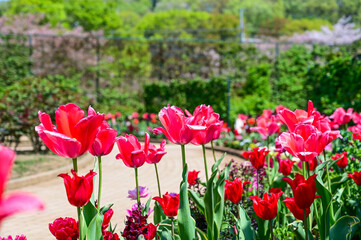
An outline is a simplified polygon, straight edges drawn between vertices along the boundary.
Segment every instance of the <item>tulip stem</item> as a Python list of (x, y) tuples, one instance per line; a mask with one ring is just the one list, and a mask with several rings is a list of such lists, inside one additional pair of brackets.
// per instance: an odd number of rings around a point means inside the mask
[(183, 168), (183, 170), (186, 164), (185, 153), (185, 145), (181, 145), (182, 156), (182, 160)]
[(162, 195), (161, 196), (161, 191), (159, 177), (157, 166), (156, 162), (155, 165), (154, 163), (156, 175), (158, 187), (158, 191), (160, 198)]
[(256, 176), (257, 174), (257, 196), (259, 196), (259, 171), (258, 168), (256, 172), (257, 172)]
[(213, 141), (212, 139), (211, 144), (213, 154), (214, 162), (218, 161), (216, 159), (214, 146)]
[(206, 157), (205, 146), (206, 145), (202, 144), (203, 155), (204, 159), (205, 172), (206, 178), (207, 183), (208, 181), (208, 177), (207, 162)]
[(174, 239), (174, 217), (170, 217), (171, 223), (171, 231), (173, 239)]
[[(77, 213), (79, 225), (79, 240), (82, 240), (82, 236), (81, 225), (82, 225), (81, 220), (81, 207), (77, 207)], [(73, 164), (73, 169), (77, 174), (78, 170), (77, 163), (77, 158), (73, 158), (72, 160)]]
[(307, 221), (307, 216), (306, 209), (303, 209), (304, 215), (304, 221), (303, 219), (305, 233), (306, 239), (307, 240), (309, 239), (308, 233), (308, 229), (307, 224), (308, 226)]
[(98, 163), (99, 179), (98, 194), (98, 199), (97, 203), (98, 207), (98, 213), (100, 210), (100, 201), (101, 197), (102, 181), (102, 169), (101, 160), (101, 156), (98, 156)]
[(269, 226), (271, 237), (271, 238), (269, 239), (274, 240), (273, 227), (273, 220), (269, 220)]
[(140, 201), (139, 191), (138, 176), (138, 168), (134, 168), (135, 170), (135, 177), (136, 183), (137, 197), (137, 202), (139, 205)]

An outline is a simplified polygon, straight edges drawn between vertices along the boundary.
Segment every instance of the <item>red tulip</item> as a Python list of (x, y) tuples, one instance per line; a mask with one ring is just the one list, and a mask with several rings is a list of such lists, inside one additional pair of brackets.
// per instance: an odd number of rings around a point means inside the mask
[(342, 169), (346, 167), (348, 163), (347, 152), (342, 152), (344, 153), (340, 154), (337, 153), (333, 156), (330, 158), (334, 160), (339, 159), (336, 163), (339, 167), (339, 168), (343, 168)]
[(111, 128), (107, 122), (103, 120), (103, 122), (98, 129), (98, 131), (95, 139), (89, 150), (90, 153), (94, 156), (104, 156), (109, 154), (112, 150), (114, 145), (115, 139), (117, 135), (117, 131)]
[(212, 140), (218, 139), (222, 130), (223, 122), (219, 120), (219, 114), (215, 113), (211, 106), (200, 105), (195, 108), (192, 116), (186, 109), (186, 113), (188, 116), (187, 122), (190, 128), (194, 131), (193, 138), (190, 143), (197, 145), (203, 145), (210, 142)]
[[(299, 208), (295, 202), (295, 200), (294, 198), (286, 197), (286, 199), (281, 202), (283, 202), (285, 203), (287, 208), (291, 211), (295, 218), (300, 220), (304, 220), (304, 213), (303, 209)], [(310, 208), (306, 208), (306, 216), (307, 218), (310, 213)]]
[(132, 134), (128, 135), (126, 133), (125, 137), (121, 136), (115, 139), (119, 150), (120, 152), (116, 157), (116, 159), (122, 159), (124, 163), (127, 167), (136, 168), (137, 168), (143, 165), (147, 158), (147, 153), (149, 145), (149, 141), (146, 141), (146, 143), (144, 147), (142, 147), (137, 138), (133, 135)]
[(280, 188), (275, 188), (271, 187), (269, 191), (269, 193), (273, 193), (274, 194), (282, 192), (282, 189)]
[(279, 132), (280, 128), (280, 124), (275, 121), (275, 117), (267, 118), (263, 117), (259, 117), (258, 119), (257, 117), (257, 127), (250, 127), (251, 131), (256, 131), (260, 134), (265, 138), (266, 138), (271, 135), (276, 133)]
[(120, 239), (117, 233), (113, 233), (110, 231), (105, 231), (103, 234), (103, 236), (104, 240), (120, 240)]
[(150, 164), (153, 164), (158, 163), (167, 152), (165, 150), (166, 141), (164, 139), (161, 143), (159, 148), (152, 144), (150, 144), (150, 138), (148, 133), (146, 133), (145, 136), (145, 145), (149, 145), (148, 148), (147, 156), (145, 161)]
[[(158, 113), (159, 119), (164, 127), (158, 127), (152, 130), (154, 134), (158, 134), (163, 133), (172, 143), (184, 145), (189, 143), (193, 138), (193, 130), (189, 126), (188, 121), (181, 109), (175, 106), (169, 107), (169, 104), (168, 107), (165, 107)], [(203, 129), (206, 127), (202, 127), (199, 129)]]
[(57, 218), (54, 222), (49, 224), (49, 228), (50, 232), (54, 235), (57, 240), (77, 240), (79, 237), (79, 233), (78, 224), (76, 220), (75, 219), (66, 217), (67, 218)]
[(142, 233), (143, 231), (143, 236), (144, 236), (146, 240), (151, 240), (156, 236), (157, 226), (153, 225), (155, 224), (150, 223), (143, 229)]
[(43, 203), (37, 198), (27, 193), (18, 192), (12, 193), (5, 197), (3, 194), (6, 187), (7, 181), (9, 180), (12, 166), (15, 156), (15, 152), (8, 148), (0, 145), (0, 225), (2, 220), (7, 217), (19, 212), (33, 210), (43, 209), (44, 207)]
[(225, 188), (225, 200), (229, 200), (233, 203), (238, 203), (242, 200), (243, 190), (245, 185), (251, 183), (250, 181), (244, 181), (243, 184), (239, 176), (234, 181), (224, 180), (226, 181)]
[(361, 186), (361, 171), (359, 172), (356, 171), (352, 174), (348, 174), (348, 177), (352, 178), (357, 185), (360, 186)]
[(351, 120), (352, 116), (353, 109), (351, 108), (350, 107), (347, 111), (347, 113), (344, 108), (340, 107), (335, 110), (335, 112), (330, 116), (331, 120), (332, 118), (336, 124), (341, 125), (347, 124), (350, 120)]
[(195, 185), (196, 183), (197, 177), (198, 179), (198, 173), (199, 175), (200, 171), (192, 170), (194, 171), (189, 171), (188, 173), (188, 177), (187, 181), (189, 185)]
[(256, 120), (254, 119), (256, 118), (249, 118), (247, 121), (248, 124), (250, 125), (254, 125)]
[(27, 240), (26, 236), (24, 235), (19, 235), (21, 236), (18, 235), (14, 238), (11, 237), (13, 236), (7, 236), (9, 237), (5, 238), (0, 237), (0, 240)]
[(304, 176), (301, 175), (297, 173), (294, 180), (292, 180), (289, 178), (283, 178), (282, 180), (286, 182), (291, 186), (293, 193), (295, 201), (298, 207), (302, 209), (306, 209), (310, 207), (313, 202), (315, 198), (320, 197), (316, 195), (316, 190), (315, 178), (317, 177), (315, 174), (311, 176), (306, 180), (305, 180)]
[(91, 170), (87, 175), (83, 176), (78, 176), (76, 172), (74, 170), (70, 170), (74, 177), (71, 177), (67, 174), (59, 174), (58, 176), (63, 178), (69, 203), (74, 206), (79, 207), (86, 205), (89, 201), (91, 197), (93, 190), (93, 177), (97, 174)]
[(317, 128), (312, 125), (308, 124), (300, 124), (295, 128), (294, 132), (290, 133), (285, 132), (280, 135), (278, 141), (285, 150), (289, 152), (293, 156), (298, 157), (302, 161), (311, 161), (322, 152), (327, 145), (332, 140), (329, 136), (329, 132), (323, 133), (317, 130)]
[(293, 164), (294, 162), (295, 164), (295, 161), (291, 161), (291, 160), (287, 158), (285, 159), (280, 159), (279, 162), (279, 172), (283, 174), (285, 176), (286, 176), (290, 175), (292, 170)]
[(265, 220), (270, 220), (274, 219), (277, 215), (277, 203), (279, 198), (283, 193), (284, 192), (279, 192), (281, 193), (271, 194), (265, 193), (262, 199), (256, 195), (257, 196), (252, 196), (249, 198), (253, 200), (253, 207), (255, 212), (257, 216)]
[(82, 110), (76, 105), (72, 103), (68, 103), (67, 105), (62, 105), (56, 110), (55, 115), (57, 127), (53, 125), (49, 115), (41, 112), (38, 113), (41, 124), (34, 128), (47, 147), (57, 155), (69, 158), (76, 158), (88, 151), (96, 136), (98, 127), (100, 126), (104, 118), (104, 114), (99, 114), (84, 116), (84, 111)]
[(102, 228), (103, 234), (109, 226), (109, 224), (114, 212), (113, 209), (110, 208), (107, 212), (104, 213), (104, 216), (102, 224)]
[(177, 216), (179, 205), (180, 199), (179, 194), (168, 194), (168, 192), (165, 194), (164, 194), (162, 198), (160, 197), (154, 197), (153, 199), (157, 201), (161, 206), (163, 210), (165, 215), (169, 217), (173, 217)]
[(271, 151), (266, 150), (266, 148), (258, 149), (260, 148), (255, 148), (251, 151), (247, 151), (242, 154), (245, 159), (250, 159), (251, 162), (254, 168), (258, 169), (263, 168), (265, 161), (265, 159), (266, 155)]

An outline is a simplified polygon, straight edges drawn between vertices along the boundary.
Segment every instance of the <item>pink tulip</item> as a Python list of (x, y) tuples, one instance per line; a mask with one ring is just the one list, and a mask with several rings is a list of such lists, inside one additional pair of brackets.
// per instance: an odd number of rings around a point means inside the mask
[[(189, 126), (187, 119), (181, 109), (175, 106), (169, 107), (169, 104), (168, 107), (165, 107), (158, 113), (159, 119), (164, 127), (158, 127), (152, 130), (154, 134), (158, 134), (163, 133), (172, 143), (184, 145), (189, 143), (193, 138), (193, 133), (195, 129), (192, 130)], [(205, 129), (202, 126), (201, 129)]]
[[(47, 147), (57, 155), (69, 158), (76, 158), (88, 151), (96, 136), (98, 127), (100, 126), (104, 118), (104, 114), (91, 114), (84, 118), (84, 111), (82, 110), (76, 105), (72, 103), (68, 103), (67, 105), (62, 105), (56, 110), (55, 115), (57, 127), (54, 126), (49, 115), (41, 112), (38, 113), (41, 124), (34, 128)], [(89, 111), (90, 112), (94, 111), (90, 106)]]
[(350, 108), (347, 110), (347, 113), (344, 108), (340, 107), (335, 110), (335, 112), (329, 117), (334, 120), (334, 122), (338, 124), (339, 125), (344, 125), (348, 123), (351, 120), (352, 116), (353, 110), (354, 109)]
[(19, 192), (15, 193), (11, 193), (9, 196), (5, 197), (3, 195), (7, 182), (9, 178), (12, 166), (15, 156), (15, 152), (8, 148), (0, 145), (0, 225), (2, 220), (7, 217), (19, 212), (31, 210), (40, 210), (44, 208), (43, 203), (37, 198), (27, 193), (21, 193)]
[(314, 118), (313, 116), (309, 116), (308, 112), (304, 110), (297, 109), (293, 112), (290, 110), (286, 108), (283, 108), (285, 109), (279, 111), (279, 117), (281, 121), (282, 122), (288, 126), (290, 132), (293, 132), (298, 124), (304, 123), (305, 124), (310, 124), (313, 122)]
[[(149, 145), (149, 141), (146, 140), (146, 144), (142, 147), (138, 140), (134, 135), (130, 134), (130, 135), (126, 134), (125, 137), (121, 136), (115, 139), (120, 153), (116, 155), (116, 159), (122, 159), (124, 163), (127, 167), (136, 168), (142, 166), (147, 158), (147, 154)], [(146, 134), (146, 138), (148, 137), (149, 139), (149, 134)]]
[(280, 125), (276, 122), (274, 117), (273, 116), (268, 118), (262, 117), (257, 118), (257, 127), (250, 127), (251, 131), (256, 131), (260, 134), (265, 138), (280, 131)]
[[(146, 162), (150, 164), (158, 163), (161, 159), (167, 152), (165, 150), (166, 141), (164, 140), (161, 142), (160, 147), (161, 148), (158, 148), (154, 145), (149, 143), (149, 136), (146, 132), (146, 141), (148, 141), (149, 146), (148, 149), (147, 155)], [(144, 143), (146, 144), (148, 143)]]
[(354, 112), (352, 116), (352, 119), (355, 124), (361, 124), (361, 113)]
[(219, 120), (219, 114), (215, 113), (211, 106), (200, 105), (195, 108), (192, 116), (186, 109), (186, 113), (188, 116), (188, 122), (190, 129), (194, 130), (193, 137), (191, 143), (197, 145), (203, 145), (213, 140), (218, 139), (222, 130), (223, 122)]
[(310, 161), (321, 153), (330, 141), (332, 141), (330, 137), (328, 132), (323, 133), (317, 130), (317, 128), (312, 125), (308, 124), (301, 124), (295, 128), (294, 132), (288, 133), (285, 132), (280, 135), (278, 141), (286, 151), (287, 151), (292, 155), (299, 158), (302, 161)]

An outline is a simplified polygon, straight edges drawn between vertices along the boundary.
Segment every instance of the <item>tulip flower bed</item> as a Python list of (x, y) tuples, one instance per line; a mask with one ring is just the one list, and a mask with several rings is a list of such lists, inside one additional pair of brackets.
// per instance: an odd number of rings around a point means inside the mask
[[(221, 163), (225, 155), (219, 159), (214, 158), (214, 165), (208, 169), (204, 145), (210, 143), (213, 149), (213, 142), (224, 135), (223, 123), (210, 106), (200, 105), (191, 113), (172, 106), (165, 107), (157, 114), (162, 126), (151, 129), (152, 134), (163, 134), (171, 143), (178, 144), (182, 158), (174, 161), (181, 161), (183, 169), (181, 185), (176, 193), (161, 193), (157, 164), (167, 152), (167, 146), (164, 140), (158, 147), (150, 143), (150, 135), (144, 132), (144, 144), (140, 143), (136, 136), (129, 134), (117, 137), (117, 133), (105, 120), (104, 115), (89, 107), (87, 117), (77, 105), (70, 103), (58, 108), (55, 115), (56, 126), (54, 126), (48, 114), (39, 112), (40, 124), (35, 129), (48, 148), (59, 156), (73, 159), (73, 169), (69, 170), (72, 174), (60, 173), (59, 177), (63, 178), (68, 200), (78, 215), (77, 219), (61, 216), (49, 224), (49, 230), (57, 240), (75, 240), (160, 239), (199, 239), (206, 240), (229, 239), (321, 239), (361, 239), (360, 208), (361, 167), (359, 163), (361, 155), (361, 123), (359, 115), (339, 108), (329, 117), (320, 114), (309, 100), (308, 109), (292, 111), (283, 107), (277, 107), (275, 116), (268, 110), (257, 121), (248, 119), (250, 125), (258, 124), (248, 129), (260, 135), (256, 141), (252, 141), (242, 154), (247, 161), (241, 163), (229, 162), (223, 169)], [(113, 212), (111, 203), (105, 203), (101, 200), (102, 192), (102, 156), (109, 154), (116, 142), (118, 152), (116, 159), (122, 160), (126, 167), (134, 169), (136, 188), (129, 192), (129, 197), (136, 200), (136, 204), (127, 213), (124, 229), (115, 229), (110, 222)], [(22, 195), (11, 195), (0, 202), (0, 213), (1, 219), (22, 210), (43, 208), (41, 201), (32, 196)], [(158, 187), (158, 196), (141, 201), (148, 196), (146, 189), (138, 185), (138, 169), (146, 163), (154, 165)], [(193, 160), (185, 158), (185, 144), (199, 145), (204, 157), (204, 169), (189, 170), (187, 162)], [(12, 151), (0, 145), (0, 154), (2, 166), (0, 175), (2, 193), (14, 156)], [(97, 158), (97, 165), (83, 177), (78, 175), (77, 158), (88, 151)], [(198, 175), (200, 171), (205, 171), (205, 179), (200, 179)], [(353, 127), (346, 128), (352, 118), (355, 123)], [(98, 189), (94, 189), (94, 181), (99, 181)], [(14, 239), (26, 239), (26, 236), (18, 236)]]

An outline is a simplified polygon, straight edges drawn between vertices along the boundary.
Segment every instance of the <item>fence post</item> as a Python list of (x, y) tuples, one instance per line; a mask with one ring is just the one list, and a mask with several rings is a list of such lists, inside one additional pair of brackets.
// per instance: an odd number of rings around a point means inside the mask
[(230, 126), (230, 107), (231, 107), (230, 105), (231, 91), (230, 92), (231, 88), (231, 81), (229, 76), (227, 76), (227, 123), (229, 128)]
[(28, 34), (28, 38), (29, 50), (29, 61), (30, 59), (29, 70), (30, 74), (33, 75), (33, 60), (32, 56), (33, 50), (33, 36), (32, 34)]

